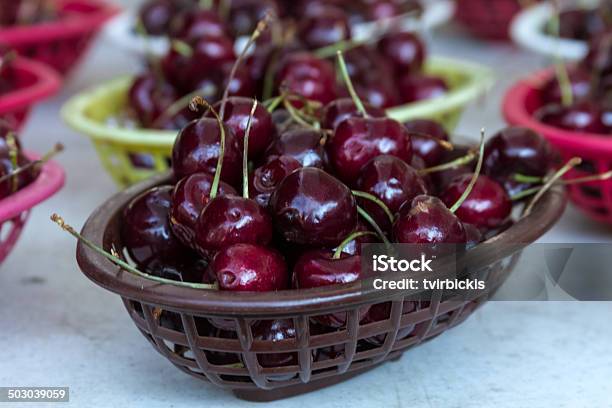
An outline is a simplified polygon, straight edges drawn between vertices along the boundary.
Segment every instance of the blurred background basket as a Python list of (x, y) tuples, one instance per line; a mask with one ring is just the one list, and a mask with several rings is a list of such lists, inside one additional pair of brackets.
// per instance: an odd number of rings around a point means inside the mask
[(79, 59), (86, 51), (92, 40), (105, 22), (118, 12), (118, 8), (100, 0), (57, 0), (60, 17), (56, 20), (28, 26), (17, 26), (0, 29), (0, 43), (18, 51), (20, 54), (47, 64), (51, 66), (64, 75), (68, 74), (77, 64)]
[[(37, 178), (27, 186), (6, 198), (0, 200), (0, 264), (4, 261), (11, 251), (18, 240), (33, 207), (49, 198), (57, 192), (63, 186), (65, 178), (63, 169), (56, 163), (49, 161), (43, 165)], [(35, 160), (40, 157), (36, 154), (25, 152), (30, 160)]]
[(513, 18), (521, 9), (521, 1), (517, 0), (456, 0), (455, 18), (465, 29), (475, 36), (485, 39), (492, 40), (500, 40), (504, 41), (509, 40), (509, 28)]
[[(138, 56), (145, 59), (148, 55), (162, 56), (167, 53), (169, 46), (168, 40), (162, 36), (152, 36), (146, 37), (138, 34), (135, 29), (137, 21), (137, 15), (132, 11), (125, 11), (111, 20), (103, 32), (115, 44), (131, 56)], [(353, 37), (357, 39), (367, 39), (383, 25), (398, 27), (403, 30), (431, 30), (449, 21), (454, 13), (454, 2), (450, 0), (429, 0), (423, 3), (425, 8), (423, 14), (418, 20), (413, 17), (405, 17), (401, 16), (384, 21), (357, 24), (351, 28)]]
[[(145, 179), (156, 173), (168, 170), (170, 163), (169, 157), (177, 132), (142, 129), (128, 129), (109, 122), (126, 110), (127, 94), (132, 78), (122, 78), (108, 83), (77, 96), (68, 102), (63, 109), (62, 114), (65, 121), (73, 128), (91, 138), (104, 166), (118, 184), (123, 187)], [(443, 77), (452, 89), (444, 96), (433, 99), (393, 108), (388, 111), (390, 116), (400, 121), (405, 121), (416, 118), (429, 118), (442, 122), (450, 132), (456, 126), (463, 110), (467, 104), (486, 92), (493, 85), (493, 76), (490, 70), (482, 66), (440, 57), (433, 57), (427, 62), (425, 71)], [(147, 162), (148, 166), (142, 166), (143, 161)]]
[[(524, 9), (518, 14), (511, 25), (510, 34), (514, 42), (526, 49), (547, 57), (553, 58), (560, 57), (567, 60), (579, 60), (586, 56), (588, 49), (588, 44), (584, 41), (566, 38), (561, 38), (551, 35), (546, 32), (546, 25), (551, 20), (554, 15), (554, 8), (551, 3), (547, 2)], [(587, 4), (592, 4), (594, 1), (588, 1)]]
[[(541, 123), (533, 117), (533, 113), (542, 106), (542, 102), (538, 86), (555, 75), (555, 69), (548, 69), (532, 75), (518, 82), (508, 90), (503, 103), (503, 112), (506, 120), (509, 124), (523, 126), (533, 129), (551, 142), (560, 152), (565, 161), (575, 156), (583, 158), (583, 163), (568, 173), (565, 178), (570, 179), (606, 172), (612, 170), (612, 140), (609, 135), (600, 135), (564, 130)], [(605, 180), (567, 186), (571, 201), (586, 214), (597, 221), (612, 224), (612, 180)]]
[(9, 123), (13, 128), (17, 130), (21, 128), (25, 122), (30, 111), (34, 104), (52, 95), (59, 90), (61, 82), (60, 78), (53, 70), (42, 64), (22, 57), (18, 57), (12, 62), (14, 69), (13, 86), (13, 90), (0, 96), (0, 118)]
[[(232, 391), (240, 398), (262, 401), (282, 398), (331, 385), (370, 369), (385, 361), (398, 358), (402, 352), (442, 333), (466, 319), (508, 276), (520, 256), (520, 250), (543, 235), (562, 216), (566, 200), (562, 189), (553, 189), (545, 194), (530, 214), (485, 244), (476, 247), (466, 254), (469, 276), (477, 276), (488, 282), (488, 293), (474, 291), (467, 299), (447, 298), (439, 291), (432, 291), (425, 301), (404, 303), (406, 292), (374, 290), (370, 282), (357, 282), (305, 290), (290, 290), (271, 293), (237, 293), (209, 290), (201, 290), (159, 283), (122, 271), (103, 257), (79, 243), (77, 250), (77, 260), (84, 274), (103, 288), (120, 295), (131, 318), (153, 347), (183, 372)], [(123, 246), (120, 237), (123, 208), (137, 195), (154, 186), (170, 182), (170, 175), (161, 175), (134, 186), (118, 194), (101, 206), (91, 215), (82, 232), (85, 237), (109, 251), (112, 247), (122, 253)], [(296, 333), (293, 337), (280, 340), (258, 340), (253, 333), (253, 321), (288, 319)], [(330, 313), (346, 313), (346, 324), (337, 331), (318, 333), (310, 318)], [(387, 309), (385, 316), (368, 323), (360, 322), (360, 309), (368, 306)], [(208, 331), (210, 318), (228, 319), (235, 322), (236, 332)], [(272, 354), (279, 356), (289, 356), (287, 364), (273, 365), (262, 363)], [(455, 274), (465, 264), (459, 261), (444, 263), (443, 270)], [(418, 280), (431, 275), (414, 273), (409, 276)], [(240, 363), (226, 364), (228, 356), (232, 356)]]

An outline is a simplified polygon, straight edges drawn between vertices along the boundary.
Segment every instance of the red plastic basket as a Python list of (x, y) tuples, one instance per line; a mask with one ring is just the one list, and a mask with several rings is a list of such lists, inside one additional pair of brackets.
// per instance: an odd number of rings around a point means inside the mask
[[(10, 196), (0, 200), (0, 265), (12, 250), (20, 235), (26, 222), (30, 212), (33, 207), (55, 194), (64, 184), (65, 177), (63, 169), (57, 164), (53, 162), (47, 162), (42, 168), (41, 172), (37, 178), (30, 184), (16, 193)], [(40, 156), (30, 153), (25, 154), (32, 160), (38, 159)]]
[(510, 23), (514, 17), (522, 8), (518, 0), (457, 0), (455, 16), (462, 26), (476, 36), (492, 40), (508, 40)]
[[(565, 160), (575, 156), (581, 157), (583, 161), (582, 165), (566, 174), (568, 179), (606, 172), (612, 170), (612, 135), (601, 135), (564, 130), (541, 123), (533, 117), (533, 113), (542, 105), (540, 93), (540, 84), (555, 75), (554, 69), (548, 69), (538, 72), (512, 86), (504, 97), (503, 112), (508, 123), (528, 127), (540, 133), (558, 148)], [(598, 221), (612, 224), (612, 181), (608, 180), (568, 186), (569, 195), (572, 202), (592, 218)]]
[(0, 118), (12, 124), (14, 128), (18, 130), (25, 122), (32, 106), (36, 103), (54, 94), (60, 88), (61, 82), (60, 78), (54, 70), (38, 62), (19, 57), (13, 62), (14, 66), (14, 89), (10, 92), (0, 95)]
[(55, 68), (59, 72), (65, 75), (76, 66), (78, 60), (84, 53), (94, 37), (106, 21), (120, 10), (116, 7), (97, 0), (56, 0), (59, 11), (59, 18), (54, 21), (28, 26), (18, 26), (0, 29), (0, 44), (4, 44), (13, 49), (17, 50), (20, 54), (45, 63)]

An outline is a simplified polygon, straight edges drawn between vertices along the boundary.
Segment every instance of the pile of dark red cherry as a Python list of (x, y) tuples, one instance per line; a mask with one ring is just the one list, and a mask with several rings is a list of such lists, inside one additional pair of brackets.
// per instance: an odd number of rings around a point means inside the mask
[[(502, 130), (486, 143), (482, 171), (466, 200), (455, 211), (451, 210), (472, 180), (476, 162), (474, 149), (458, 147), (448, 151), (446, 130), (430, 120), (416, 120), (403, 124), (385, 116), (385, 112), (367, 104), (361, 112), (351, 98), (336, 99), (325, 106), (319, 118), (320, 127), (301, 124), (288, 112), (279, 108), (272, 113), (250, 98), (232, 97), (215, 107), (221, 119), (211, 111), (185, 126), (180, 132), (173, 149), (172, 162), (174, 184), (155, 187), (135, 197), (123, 211), (122, 242), (131, 260), (145, 273), (179, 281), (216, 284), (219, 290), (267, 292), (348, 283), (363, 279), (360, 263), (360, 243), (386, 240), (399, 243), (454, 244), (468, 248), (512, 225), (513, 195), (533, 186), (515, 180), (515, 173), (534, 178), (546, 176), (556, 163), (549, 143), (535, 133), (522, 127)], [(253, 328), (256, 338), (278, 340), (296, 335), (291, 320), (261, 322)], [(200, 334), (236, 338), (231, 322), (201, 319)], [(312, 332), (336, 330), (346, 324), (346, 314), (340, 313), (314, 318)], [(362, 310), (361, 323), (387, 319), (390, 309), (389, 303)], [(295, 363), (295, 352), (259, 357), (263, 366), (275, 366)], [(180, 327), (179, 316), (164, 311), (161, 324)], [(248, 164), (243, 161), (244, 139), (251, 122), (247, 140)], [(405, 302), (405, 314), (419, 307), (413, 302)], [(381, 344), (379, 335), (359, 344)], [(237, 361), (219, 358), (227, 364)], [(409, 329), (398, 338), (408, 336)]]
[[(150, 61), (148, 71), (135, 79), (129, 92), (129, 108), (141, 127), (161, 129), (179, 129), (196, 117), (188, 108), (189, 95), (196, 93), (213, 103), (221, 99), (224, 90), (228, 85), (229, 74), (237, 57), (235, 51), (236, 28), (209, 9), (193, 8), (183, 14), (174, 36), (173, 45), (167, 55), (159, 61)], [(294, 29), (289, 28), (286, 21), (274, 18), (270, 29), (259, 38), (252, 53), (238, 69), (229, 85), (229, 95), (267, 100), (282, 92), (300, 96), (321, 107), (338, 98), (347, 95), (345, 89), (337, 81), (333, 63), (334, 51), (322, 56), (317, 50), (342, 44), (351, 38), (344, 11), (325, 2), (309, 2), (308, 10)], [(385, 108), (443, 95), (449, 89), (443, 78), (423, 73), (423, 64), (426, 57), (426, 49), (421, 39), (416, 34), (392, 31), (371, 43), (351, 47), (345, 53), (348, 69), (359, 96), (374, 107)], [(248, 28), (254, 30), (260, 12), (250, 14)]]
[[(573, 8), (562, 10), (559, 14), (559, 35), (564, 38), (588, 41), (612, 29), (612, 1), (608, 0), (602, 0), (598, 6), (594, 8)], [(555, 33), (556, 29), (553, 27), (549, 27), (550, 32)]]
[[(315, 8), (323, 6), (333, 6), (333, 11), (330, 15), (339, 31), (348, 31), (349, 25), (370, 21), (376, 21), (387, 18), (395, 17), (409, 13), (414, 14), (419, 14), (424, 10), (419, 0), (298, 0), (294, 1), (286, 0), (210, 0), (210, 8), (227, 16), (228, 28), (233, 36), (249, 35), (255, 28), (256, 23), (261, 19), (266, 12), (270, 11), (284, 20), (300, 21)], [(185, 20), (190, 20), (195, 12), (202, 8), (202, 0), (149, 0), (140, 8), (139, 19), (145, 32), (149, 35), (160, 36), (180, 37), (184, 30)]]
[(45, 0), (2, 0), (0, 3), (0, 27), (5, 27), (21, 25), (30, 25), (54, 19), (56, 17), (57, 11), (53, 1)]
[(540, 90), (541, 107), (533, 115), (542, 122), (562, 129), (606, 135), (612, 135), (612, 30), (593, 39), (588, 54), (578, 65), (566, 67), (567, 77), (565, 93), (571, 97), (564, 100), (563, 83), (558, 74), (543, 84)]

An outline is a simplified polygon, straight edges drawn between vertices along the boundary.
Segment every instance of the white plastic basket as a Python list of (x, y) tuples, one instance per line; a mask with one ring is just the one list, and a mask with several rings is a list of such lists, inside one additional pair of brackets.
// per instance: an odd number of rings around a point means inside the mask
[[(554, 15), (555, 10), (553, 4), (546, 2), (525, 9), (518, 14), (513, 21), (510, 30), (511, 39), (522, 47), (544, 56), (553, 57), (559, 57), (566, 60), (579, 60), (585, 57), (588, 51), (588, 45), (585, 41), (561, 38), (558, 38), (549, 34), (544, 30), (547, 23)], [(597, 0), (584, 0), (579, 3), (581, 7), (594, 7), (598, 4)], [(565, 6), (572, 5), (576, 7), (576, 2), (568, 3), (567, 1), (561, 4), (562, 10)]]
[[(142, 57), (147, 55), (162, 56), (167, 53), (169, 46), (168, 38), (161, 36), (153, 36), (145, 37), (135, 31), (137, 17), (134, 11), (125, 11), (108, 23), (105, 29), (105, 35), (118, 46), (130, 54)], [(450, 20), (454, 12), (454, 2), (450, 0), (429, 0), (425, 2), (425, 11), (419, 20), (413, 17), (401, 16), (374, 22), (359, 24), (352, 27), (353, 37), (358, 40), (368, 38), (376, 31), (388, 26), (397, 26), (401, 29), (413, 31), (422, 30), (430, 30), (441, 25)]]

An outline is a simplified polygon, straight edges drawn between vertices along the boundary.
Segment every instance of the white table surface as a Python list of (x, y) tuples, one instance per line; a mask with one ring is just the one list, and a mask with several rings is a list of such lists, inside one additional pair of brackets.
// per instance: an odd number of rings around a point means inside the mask
[[(57, 159), (67, 170), (67, 184), (60, 194), (36, 208), (17, 247), (0, 270), (0, 386), (70, 386), (71, 407), (125, 407), (247, 406), (251, 404), (235, 399), (232, 394), (200, 382), (179, 371), (154, 351), (132, 324), (118, 297), (94, 285), (79, 272), (74, 258), (75, 241), (48, 220), (51, 212), (59, 212), (73, 225), (80, 227), (90, 212), (117, 190), (100, 165), (89, 141), (66, 127), (58, 116), (59, 107), (71, 95), (105, 79), (137, 70), (140, 64), (123, 54), (101, 37), (85, 62), (70, 79), (59, 96), (37, 107), (23, 134), (24, 146), (43, 153), (57, 141), (63, 142), (68, 150)], [(612, 303), (525, 303), (493, 302), (478, 311), (468, 321), (444, 335), (405, 354), (400, 361), (387, 364), (347, 382), (317, 392), (270, 404), (279, 407), (362, 407), (597, 407), (612, 406)], [(494, 67), (499, 80), (494, 90), (479, 103), (468, 108), (457, 133), (476, 139), (481, 126), (492, 132), (504, 126), (499, 110), (501, 96), (511, 82), (522, 75), (545, 64), (543, 59), (507, 45), (492, 45), (470, 39), (449, 28), (435, 35), (434, 53), (471, 59)], [(547, 242), (611, 242), (612, 229), (592, 222), (570, 207), (556, 226), (541, 240)]]

